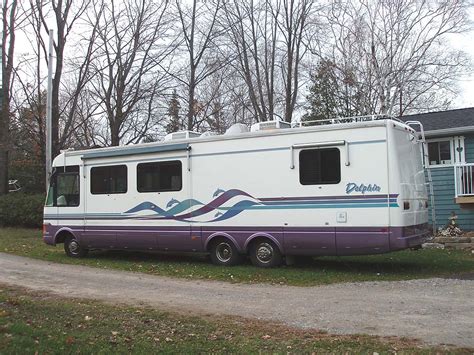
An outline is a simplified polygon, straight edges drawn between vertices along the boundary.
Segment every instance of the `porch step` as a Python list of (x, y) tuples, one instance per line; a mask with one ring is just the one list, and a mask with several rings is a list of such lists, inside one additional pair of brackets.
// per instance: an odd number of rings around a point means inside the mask
[(469, 237), (438, 237), (434, 239), (434, 242), (439, 243), (471, 243), (471, 242), (473, 238)]
[(474, 250), (474, 237), (468, 236), (462, 236), (460, 237), (440, 237), (434, 238), (433, 243), (443, 244), (446, 249), (465, 250)]
[(465, 250), (474, 250), (474, 243), (446, 243), (444, 244), (446, 249)]

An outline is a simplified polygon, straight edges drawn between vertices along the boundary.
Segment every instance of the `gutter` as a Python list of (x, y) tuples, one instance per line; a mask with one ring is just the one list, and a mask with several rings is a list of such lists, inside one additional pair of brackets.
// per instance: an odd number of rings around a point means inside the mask
[(435, 130), (425, 131), (425, 136), (428, 137), (441, 136), (450, 135), (463, 134), (470, 133), (474, 133), (474, 126), (465, 126), (463, 127), (458, 127), (442, 129)]

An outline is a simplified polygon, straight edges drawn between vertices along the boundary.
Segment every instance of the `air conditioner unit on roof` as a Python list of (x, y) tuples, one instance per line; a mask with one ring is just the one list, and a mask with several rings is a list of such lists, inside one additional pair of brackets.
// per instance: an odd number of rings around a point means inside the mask
[(271, 120), (273, 121), (268, 121), (260, 122), (256, 123), (251, 126), (251, 131), (254, 132), (254, 131), (269, 130), (279, 129), (286, 128), (291, 128), (291, 124), (287, 122), (283, 121), (275, 120)]
[(194, 138), (200, 137), (201, 135), (201, 133), (196, 132), (192, 131), (184, 130), (186, 131), (181, 131), (170, 133), (165, 136), (164, 141), (179, 140)]

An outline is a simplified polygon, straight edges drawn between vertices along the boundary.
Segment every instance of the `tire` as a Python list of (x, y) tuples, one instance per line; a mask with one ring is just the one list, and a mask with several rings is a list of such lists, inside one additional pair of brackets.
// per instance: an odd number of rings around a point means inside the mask
[(70, 235), (68, 236), (67, 236), (64, 242), (64, 247), (66, 254), (70, 257), (77, 258), (81, 258), (86, 256), (88, 252), (88, 250), (81, 247), (79, 243), (75, 237), (71, 235)]
[(210, 251), (210, 256), (213, 264), (221, 266), (231, 266), (236, 265), (241, 262), (242, 258), (234, 244), (230, 240), (226, 239), (220, 239), (214, 242), (213, 241)]
[(281, 253), (279, 249), (275, 243), (267, 239), (261, 239), (263, 240), (258, 240), (251, 245), (250, 250), (250, 258), (253, 264), (258, 267), (269, 268), (279, 266), (283, 262), (283, 258)]

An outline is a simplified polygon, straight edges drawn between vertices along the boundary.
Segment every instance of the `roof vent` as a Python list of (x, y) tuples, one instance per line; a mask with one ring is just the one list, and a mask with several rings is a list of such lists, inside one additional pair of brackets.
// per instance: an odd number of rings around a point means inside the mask
[(208, 137), (215, 136), (216, 134), (216, 133), (209, 131), (207, 131), (203, 133), (199, 136), (203, 138)]
[(175, 132), (168, 134), (164, 137), (164, 141), (179, 140), (195, 138), (199, 137), (202, 135), (200, 133), (192, 131), (190, 131), (184, 130), (186, 131), (181, 131)]
[(271, 120), (273, 121), (268, 121), (260, 122), (256, 123), (251, 126), (251, 130), (252, 132), (256, 131), (269, 130), (280, 129), (287, 128), (291, 128), (291, 124), (287, 122), (278, 120)]
[(248, 127), (244, 124), (240, 123), (235, 123), (227, 129), (224, 135), (231, 135), (249, 132), (249, 131)]

